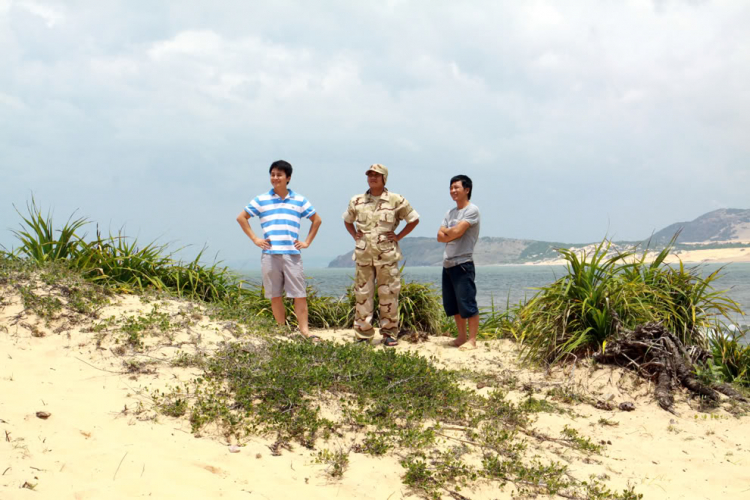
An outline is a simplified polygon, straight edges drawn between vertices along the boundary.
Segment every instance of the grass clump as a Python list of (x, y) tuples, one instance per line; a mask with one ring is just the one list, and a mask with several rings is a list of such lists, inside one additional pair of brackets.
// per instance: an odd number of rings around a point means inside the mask
[(44, 215), (41, 210), (36, 204), (34, 198), (27, 205), (27, 213), (26, 217), (16, 209), (16, 211), (23, 221), (20, 229), (12, 231), (21, 243), (18, 251), (30, 260), (40, 264), (62, 260), (70, 258), (75, 254), (79, 244), (79, 238), (75, 233), (89, 222), (84, 218), (73, 219), (73, 214), (59, 231), (54, 228), (51, 211)]
[(592, 442), (589, 438), (581, 436), (577, 430), (565, 425), (564, 429), (561, 432), (562, 439), (573, 445), (576, 449), (589, 453), (599, 453), (603, 450), (603, 446)]
[(546, 395), (554, 400), (567, 404), (572, 405), (586, 402), (586, 397), (572, 388), (563, 386), (559, 386), (549, 389), (546, 393)]
[[(7, 261), (24, 261), (43, 267), (49, 264), (63, 264), (90, 281), (119, 291), (132, 292), (157, 291), (169, 293), (178, 297), (204, 301), (216, 305), (213, 315), (228, 319), (234, 319), (250, 324), (261, 318), (272, 321), (273, 317), (269, 300), (265, 298), (261, 285), (246, 282), (218, 262), (207, 264), (203, 262), (205, 248), (191, 261), (176, 259), (168, 246), (152, 242), (144, 245), (120, 232), (105, 235), (97, 228), (93, 238), (88, 239), (80, 233), (91, 223), (88, 219), (71, 217), (59, 228), (54, 225), (50, 211), (45, 214), (33, 199), (26, 207), (26, 216), (17, 210), (22, 221), (19, 229), (13, 232), (21, 243), (12, 253), (2, 252), (2, 258)], [(430, 284), (402, 282), (399, 306), (402, 331), (438, 334), (443, 330), (444, 322), (439, 294)], [(314, 289), (308, 286), (308, 313), (310, 326), (324, 328), (344, 328), (353, 326), (354, 298), (351, 288), (343, 298), (321, 297)], [(296, 326), (297, 322), (291, 301), (285, 301), (290, 326)]]
[(180, 297), (209, 301), (222, 300), (238, 286), (238, 280), (228, 269), (217, 264), (207, 265), (202, 263), (204, 248), (193, 261), (185, 262), (174, 259), (167, 246), (152, 242), (144, 246), (139, 244), (136, 239), (126, 237), (121, 232), (105, 236), (97, 229), (95, 237), (87, 241), (80, 233), (91, 222), (84, 218), (69, 218), (59, 229), (54, 225), (50, 211), (44, 214), (34, 199), (28, 204), (26, 216), (17, 211), (22, 221), (18, 230), (13, 231), (21, 244), (11, 253), (4, 252), (4, 259), (18, 260), (22, 258), (39, 266), (63, 262), (90, 281), (127, 291), (143, 291), (151, 289), (170, 292)]
[(200, 352), (193, 354), (186, 353), (181, 351), (177, 355), (171, 362), (172, 366), (185, 368), (190, 367), (194, 367), (201, 368), (205, 366), (206, 355)]
[(712, 357), (703, 365), (703, 373), (699, 373), (704, 379), (724, 381), (738, 385), (746, 389), (750, 388), (750, 345), (744, 342), (746, 332), (741, 331), (731, 332), (720, 328), (711, 331), (709, 335), (709, 346)]
[(20, 295), (25, 309), (35, 314), (49, 325), (51, 321), (64, 317), (74, 324), (80, 322), (83, 316), (91, 318), (98, 318), (99, 311), (110, 302), (111, 293), (101, 287), (88, 283), (75, 273), (57, 264), (46, 264), (40, 268), (32, 268), (19, 262), (6, 259), (0, 269), (0, 284), (12, 284), (12, 288)]
[[(361, 426), (380, 423), (384, 425), (399, 419), (406, 425), (427, 418), (450, 419), (466, 415), (469, 410), (467, 394), (456, 385), (454, 373), (436, 369), (425, 359), (413, 354), (403, 355), (390, 350), (374, 350), (353, 344), (337, 345), (326, 342), (317, 344), (277, 341), (272, 341), (263, 347), (243, 346), (233, 343), (208, 361), (204, 379), (208, 382), (218, 381), (226, 384), (233, 397), (233, 406), (250, 415), (254, 426), (278, 433), (284, 440), (297, 440), (305, 445), (326, 423), (319, 415), (319, 408), (313, 397), (328, 393), (344, 399), (344, 411), (352, 424)], [(199, 408), (195, 421), (204, 424), (213, 419), (214, 414), (204, 412)]]
[(440, 295), (433, 285), (424, 283), (406, 282), (402, 279), (401, 290), (399, 296), (399, 314), (401, 329), (414, 332), (424, 332), (431, 335), (442, 333), (442, 326), (444, 314)]
[(48, 321), (57, 317), (63, 309), (63, 303), (57, 296), (46, 294), (38, 294), (31, 285), (22, 285), (17, 288), (20, 293), (25, 308), (31, 311), (41, 318)]
[(401, 461), (402, 466), (406, 469), (403, 479), (403, 483), (420, 492), (426, 497), (439, 500), (446, 491), (455, 494), (472, 482), (479, 478), (479, 472), (473, 467), (463, 462), (463, 456), (470, 450), (464, 446), (456, 446), (444, 451), (436, 451), (427, 456), (422, 453), (412, 454)]
[(527, 411), (534, 413), (538, 413), (542, 412), (549, 413), (561, 413), (562, 411), (558, 406), (550, 402), (545, 399), (537, 399), (531, 396), (524, 400), (521, 405), (521, 409)]
[(497, 455), (484, 456), (483, 463), (483, 469), (488, 477), (498, 480), (503, 484), (510, 482), (517, 484), (521, 495), (533, 495), (538, 494), (540, 490), (549, 495), (554, 495), (571, 486), (573, 482), (567, 476), (567, 466), (556, 462), (545, 464), (538, 461), (533, 461), (527, 465), (516, 460), (506, 459)]
[(143, 316), (131, 316), (125, 317), (120, 327), (121, 332), (125, 334), (124, 342), (135, 350), (142, 350), (144, 347), (144, 336), (161, 333), (168, 334), (177, 327), (171, 323), (169, 314), (165, 312), (160, 311), (158, 305), (154, 304), (151, 311)]
[(366, 435), (366, 436), (358, 450), (373, 456), (380, 456), (384, 455), (393, 448), (393, 440), (391, 436), (385, 433), (378, 433), (370, 431)]
[(349, 460), (348, 453), (342, 450), (335, 451), (333, 452), (328, 449), (325, 449), (317, 453), (316, 462), (319, 463), (323, 463), (328, 465), (327, 474), (333, 478), (341, 478), (348, 466)]
[(178, 397), (166, 399), (160, 402), (159, 406), (159, 410), (164, 414), (168, 416), (175, 417), (181, 417), (187, 413), (188, 407), (188, 403), (186, 399)]
[[(350, 451), (378, 456), (394, 454), (400, 457), (404, 470), (403, 481), (421, 496), (434, 499), (447, 494), (456, 497), (462, 489), (481, 479), (510, 483), (529, 494), (553, 494), (558, 491), (581, 492), (584, 485), (568, 476), (567, 469), (554, 463), (541, 463), (529, 457), (525, 435), (542, 436), (530, 428), (534, 412), (552, 410), (554, 405), (538, 402), (516, 405), (507, 400), (505, 391), (496, 389), (484, 396), (460, 386), (465, 374), (437, 368), (429, 360), (415, 354), (374, 348), (357, 344), (315, 343), (271, 339), (262, 343), (248, 344), (233, 342), (202, 360), (202, 374), (191, 383), (172, 392), (155, 395), (156, 407), (167, 414), (181, 413), (190, 420), (194, 433), (204, 432), (211, 426), (226, 437), (241, 440), (248, 435), (263, 435), (273, 439), (272, 452), (277, 455), (298, 445), (314, 450), (315, 461), (327, 465), (326, 473), (336, 479), (346, 472)], [(596, 447), (586, 438), (577, 434), (557, 440), (582, 453), (589, 454)], [(354, 436), (351, 446), (318, 449), (319, 443), (347, 436)]]
[(674, 267), (664, 264), (675, 240), (658, 254), (652, 262), (647, 262), (648, 250), (637, 256), (635, 252), (611, 253), (611, 241), (605, 240), (589, 252), (578, 253), (565, 249), (559, 249), (560, 254), (567, 264), (567, 274), (551, 284), (541, 288), (537, 294), (517, 311), (516, 328), (525, 347), (527, 357), (536, 361), (553, 362), (564, 358), (584, 356), (603, 349), (607, 340), (621, 327), (630, 329), (649, 322), (660, 322), (686, 345), (706, 346), (705, 331), (714, 326), (718, 319), (729, 320), (731, 313), (741, 313), (739, 306), (721, 291), (714, 290), (713, 285), (720, 275), (720, 270), (702, 278), (699, 268), (687, 269), (681, 263)]

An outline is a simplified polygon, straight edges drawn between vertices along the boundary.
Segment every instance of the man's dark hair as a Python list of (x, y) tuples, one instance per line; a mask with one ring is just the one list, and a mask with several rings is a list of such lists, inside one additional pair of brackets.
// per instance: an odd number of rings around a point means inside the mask
[(271, 164), (269, 171), (269, 175), (273, 169), (275, 169), (283, 171), (288, 179), (288, 183), (292, 175), (293, 169), (291, 164), (283, 160), (277, 160)]
[(468, 176), (464, 175), (457, 175), (451, 178), (449, 186), (456, 182), (461, 181), (463, 189), (469, 189), (468, 196), (469, 201), (471, 199), (473, 188), (472, 180)]

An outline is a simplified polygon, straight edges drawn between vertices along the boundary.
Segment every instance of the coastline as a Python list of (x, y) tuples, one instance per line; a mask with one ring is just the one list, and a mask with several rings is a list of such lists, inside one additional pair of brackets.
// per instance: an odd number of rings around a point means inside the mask
[[(715, 264), (750, 263), (750, 247), (740, 247), (738, 248), (710, 249), (682, 250), (677, 250), (669, 254), (665, 261), (667, 264), (676, 264), (680, 262), (687, 264), (704, 264), (708, 263)], [(553, 259), (530, 262), (521, 265), (565, 265), (566, 261), (562, 259)], [(646, 261), (651, 262), (658, 256), (658, 252), (649, 252)]]
[[(682, 262), (686, 264), (692, 264), (713, 263), (717, 264), (750, 263), (750, 246), (729, 248), (711, 249), (701, 249), (699, 244), (695, 244), (696, 249), (677, 249), (670, 253), (665, 262), (670, 264)], [(474, 260), (477, 266), (505, 267), (516, 266), (545, 266), (565, 265), (566, 261), (560, 258), (535, 260), (531, 260), (523, 262), (497, 263), (483, 263), (481, 258)], [(311, 268), (312, 269), (353, 269), (355, 266), (333, 266), (329, 265), (325, 267)], [(573, 249), (579, 253), (585, 251), (590, 252), (596, 245), (587, 245), (589, 246)], [(440, 263), (431, 265), (405, 266), (409, 268), (431, 268), (440, 267)], [(653, 261), (657, 256), (659, 252), (649, 252), (647, 256), (647, 262)]]

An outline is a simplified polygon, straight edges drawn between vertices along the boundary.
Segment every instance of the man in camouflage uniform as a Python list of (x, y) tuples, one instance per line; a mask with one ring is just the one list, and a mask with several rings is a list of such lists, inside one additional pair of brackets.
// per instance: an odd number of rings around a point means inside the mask
[[(386, 346), (396, 346), (399, 327), (398, 298), (401, 287), (400, 274), (398, 262), (402, 257), (398, 242), (413, 230), (419, 222), (419, 215), (403, 196), (388, 191), (385, 187), (389, 170), (381, 164), (373, 164), (366, 172), (369, 188), (367, 192), (353, 197), (350, 201), (347, 210), (343, 215), (346, 229), (356, 241), (353, 258), (356, 262), (354, 293), (356, 302), (354, 327), (358, 341), (371, 341), (375, 331), (372, 325), (374, 305), (375, 281), (378, 287), (380, 332), (384, 337), (383, 341)], [(395, 230), (403, 219), (407, 224), (400, 233), (396, 234)]]

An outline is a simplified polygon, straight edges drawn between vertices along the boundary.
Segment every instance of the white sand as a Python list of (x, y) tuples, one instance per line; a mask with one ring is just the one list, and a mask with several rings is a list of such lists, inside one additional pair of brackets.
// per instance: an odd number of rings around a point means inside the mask
[[(668, 256), (666, 260), (667, 263), (677, 263), (681, 261), (684, 263), (741, 263), (750, 262), (750, 245), (747, 247), (716, 249), (701, 249), (696, 246), (696, 249), (684, 250), (678, 250)], [(564, 265), (568, 262), (560, 258), (537, 261), (527, 265)], [(652, 261), (658, 254), (652, 251), (647, 257), (647, 261)], [(590, 254), (593, 250), (593, 247), (586, 247), (586, 251)]]
[[(81, 332), (83, 324), (54, 333), (65, 321), (58, 320), (48, 327), (32, 314), (24, 313), (17, 295), (0, 312), (0, 499), (211, 498), (266, 499), (338, 498), (393, 499), (414, 497), (400, 480), (404, 471), (396, 457), (375, 458), (352, 452), (343, 479), (332, 480), (310, 451), (298, 446), (273, 457), (268, 447), (272, 440), (256, 436), (241, 443), (239, 453), (231, 453), (228, 443), (208, 428), (200, 438), (192, 435), (187, 420), (154, 415), (149, 395), (153, 390), (170, 387), (191, 378), (196, 372), (159, 363), (154, 374), (123, 374), (123, 358), (111, 352), (116, 345), (106, 339), (98, 349), (92, 333)], [(566, 424), (597, 442), (608, 442), (603, 453), (586, 459), (551, 442), (541, 442), (529, 437), (528, 444), (540, 456), (566, 461), (574, 477), (585, 480), (592, 474), (608, 478), (603, 482), (617, 491), (631, 484), (647, 498), (674, 499), (750, 499), (750, 429), (745, 418), (737, 419), (721, 409), (709, 415), (690, 408), (683, 397), (678, 397), (678, 418), (658, 408), (649, 394), (649, 385), (618, 369), (601, 369), (590, 373), (582, 367), (549, 373), (519, 368), (515, 344), (507, 341), (484, 342), (478, 350), (466, 353), (447, 346), (448, 338), (434, 338), (420, 345), (400, 343), (398, 350), (415, 350), (441, 366), (489, 371), (519, 378), (518, 389), (508, 396), (520, 401), (525, 382), (534, 385), (542, 399), (546, 389), (563, 385), (612, 402), (633, 401), (637, 408), (634, 412), (602, 411), (581, 403), (572, 408), (578, 417), (541, 413), (534, 427), (556, 437)], [(174, 343), (194, 342), (181, 346), (186, 352), (211, 351), (218, 341), (233, 338), (232, 329), (222, 322), (211, 323), (206, 318), (175, 333)], [(101, 317), (149, 312), (154, 304), (142, 304), (138, 298), (122, 295)], [(461, 492), (471, 499), (511, 498), (512, 488), (498, 489), (496, 484), (478, 483), (474, 489)], [(158, 345), (157, 338), (149, 340), (149, 355), (157, 360), (173, 358), (177, 349)], [(198, 317), (185, 303), (170, 301), (160, 307), (178, 319), (178, 311)], [(316, 331), (325, 340), (350, 341), (352, 331)], [(348, 435), (337, 442), (319, 443), (319, 449), (348, 448)], [(600, 417), (619, 423), (614, 428), (599, 425)], [(35, 416), (39, 410), (52, 414), (46, 421)], [(22, 487), (25, 482), (35, 486), (33, 490)], [(45, 337), (32, 336), (34, 328)]]

